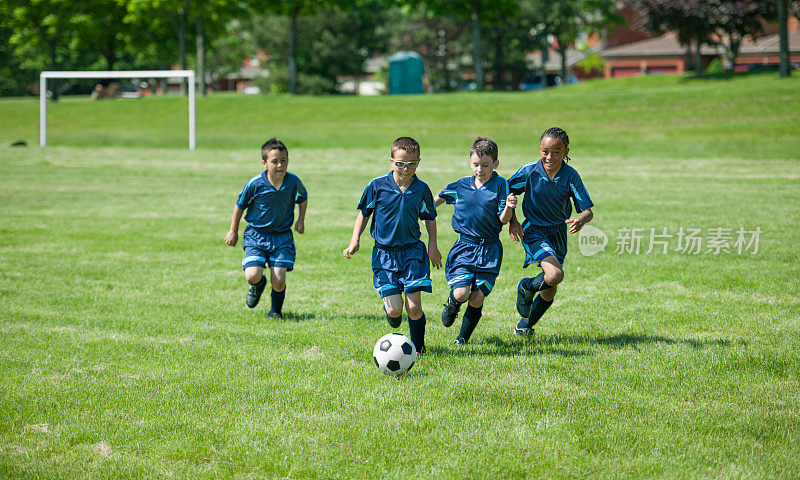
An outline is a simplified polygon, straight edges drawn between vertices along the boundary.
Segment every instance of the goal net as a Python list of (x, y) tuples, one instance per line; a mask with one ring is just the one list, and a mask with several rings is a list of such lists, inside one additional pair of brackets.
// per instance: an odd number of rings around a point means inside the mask
[(188, 78), (189, 148), (193, 152), (196, 146), (196, 124), (195, 103), (196, 99), (195, 88), (195, 74), (193, 70), (158, 70), (144, 71), (43, 71), (40, 75), (40, 147), (46, 147), (47, 105), (47, 79), (89, 79), (93, 78), (108, 79), (159, 78)]

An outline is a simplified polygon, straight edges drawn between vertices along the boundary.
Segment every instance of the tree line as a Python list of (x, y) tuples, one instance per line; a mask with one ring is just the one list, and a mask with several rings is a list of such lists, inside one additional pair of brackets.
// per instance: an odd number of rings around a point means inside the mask
[[(82, 0), (0, 0), (0, 95), (33, 94), (40, 70), (113, 70), (168, 69), (174, 65), (196, 69), (202, 93), (207, 79), (223, 78), (240, 70), (243, 60), (265, 54), (270, 75), (259, 80), (262, 89), (275, 92), (308, 93), (335, 93), (337, 79), (343, 76), (362, 77), (366, 58), (401, 50), (415, 50), (423, 55), (433, 91), (446, 91), (460, 88), (465, 77), (474, 78), (477, 88), (484, 89), (486, 78), (493, 89), (513, 89), (503, 72), (527, 70), (526, 52), (554, 47), (562, 54), (562, 78), (566, 78), (566, 49), (577, 44), (586, 34), (601, 33), (626, 22), (618, 13), (619, 2), (612, 0), (245, 0)], [(675, 30), (684, 45), (700, 45), (725, 32), (725, 47), (735, 59), (742, 37), (759, 33), (761, 19), (771, 20), (780, 15), (776, 4), (788, 1), (789, 14), (800, 15), (800, 0), (625, 0), (638, 11), (637, 25), (653, 32)]]

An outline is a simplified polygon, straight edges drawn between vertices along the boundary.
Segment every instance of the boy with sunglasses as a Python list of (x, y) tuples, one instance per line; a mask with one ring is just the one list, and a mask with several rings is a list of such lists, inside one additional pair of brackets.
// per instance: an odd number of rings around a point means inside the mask
[[(359, 250), (361, 235), (366, 227), (367, 219), (374, 213), (370, 226), (370, 233), (375, 242), (372, 254), (373, 283), (382, 298), (387, 321), (392, 328), (400, 327), (404, 305), (408, 316), (411, 339), (420, 354), (425, 353), (424, 339), (426, 320), (421, 303), (421, 292), (431, 293), (430, 262), (437, 268), (441, 268), (441, 254), (437, 247), (436, 212), (432, 193), (427, 184), (418, 179), (415, 173), (420, 161), (420, 147), (417, 141), (409, 137), (400, 137), (392, 143), (389, 163), (392, 169), (389, 173), (373, 179), (366, 187), (357, 208), (359, 210), (349, 246), (343, 250), (343, 255), (347, 260)], [(424, 221), (428, 236), (428, 249), (420, 240), (419, 219)]]

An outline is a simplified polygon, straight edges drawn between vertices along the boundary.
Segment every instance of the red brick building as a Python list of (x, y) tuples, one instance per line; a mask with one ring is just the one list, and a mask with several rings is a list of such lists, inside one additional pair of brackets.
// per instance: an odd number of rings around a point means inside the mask
[[(654, 74), (676, 74), (685, 72), (687, 57), (686, 46), (679, 44), (675, 33), (668, 33), (657, 37), (645, 39), (613, 47), (609, 41), (599, 55), (606, 61), (604, 74), (605, 78)], [(776, 25), (768, 25), (765, 29), (766, 35), (753, 39), (748, 37), (742, 41), (739, 54), (733, 67), (734, 71), (746, 71), (754, 68), (776, 66), (779, 62), (779, 42)], [(788, 21), (790, 62), (796, 66), (800, 66), (800, 21), (796, 18), (792, 18)], [(715, 58), (722, 56), (724, 52), (720, 46), (701, 45), (702, 65), (704, 69)]]

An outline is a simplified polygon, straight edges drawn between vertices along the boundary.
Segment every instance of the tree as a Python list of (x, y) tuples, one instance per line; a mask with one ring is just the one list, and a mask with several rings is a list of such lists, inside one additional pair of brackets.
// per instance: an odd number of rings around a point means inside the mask
[(776, 0), (777, 6), (777, 14), (779, 29), (780, 46), (779, 47), (779, 57), (780, 65), (779, 69), (781, 77), (788, 77), (790, 73), (788, 46), (787, 17), (788, 11), (787, 0)]
[[(73, 40), (76, 30), (74, 18), (76, 11), (76, 3), (69, 0), (4, 0), (0, 5), (0, 18), (2, 18), (2, 26), (10, 28), (13, 33), (9, 40), (17, 56), (24, 52), (36, 55), (43, 52), (47, 57), (46, 68), (56, 70), (66, 63), (71, 55), (71, 51), (67, 46)], [(53, 99), (58, 99), (59, 91), (57, 86), (53, 91)]]
[(617, 3), (613, 0), (534, 0), (532, 8), (541, 12), (542, 17), (541, 21), (544, 25), (543, 33), (553, 35), (557, 49), (561, 57), (561, 76), (563, 83), (567, 82), (567, 50), (570, 45), (574, 45), (581, 33), (593, 33), (598, 32), (604, 27), (623, 24), (624, 20), (617, 12)]
[(483, 91), (485, 84), (483, 65), (483, 47), (482, 43), (483, 31), (482, 27), (489, 24), (496, 23), (502, 18), (517, 16), (519, 11), (519, 2), (515, 0), (451, 0), (443, 2), (432, 0), (401, 0), (400, 3), (411, 8), (417, 8), (424, 7), (432, 16), (451, 16), (457, 18), (466, 19), (470, 21), (472, 41), (472, 60), (478, 89)]
[(734, 66), (743, 38), (748, 35), (754, 37), (762, 32), (762, 19), (768, 14), (763, 0), (710, 0), (713, 7), (711, 15), (712, 21), (712, 26), (722, 33), (723, 41), (719, 43), (725, 50), (730, 69)]
[(423, 6), (415, 7), (405, 5), (389, 8), (383, 16), (391, 21), (380, 23), (378, 27), (381, 37), (386, 38), (387, 46), (384, 52), (394, 52), (404, 50), (410, 50), (419, 53), (423, 58), (426, 74), (429, 80), (430, 89), (436, 92), (451, 91), (457, 88), (462, 80), (463, 60), (471, 51), (469, 47), (471, 41), (469, 21), (462, 17), (440, 16), (429, 14)]
[[(317, 94), (337, 92), (337, 78), (344, 76), (358, 76), (362, 74), (365, 59), (377, 51), (385, 51), (388, 44), (388, 38), (380, 26), (386, 22), (385, 11), (378, 0), (363, 3), (363, 10), (346, 10), (334, 8), (322, 9), (314, 16), (299, 16), (294, 24), (290, 18), (264, 13), (254, 14), (252, 37), (248, 41), (254, 50), (248, 56), (253, 56), (258, 52), (266, 52), (269, 57), (268, 63), (271, 74), (262, 86), (267, 90), (282, 91)], [(288, 48), (294, 40), (295, 48)], [(288, 59), (294, 54), (293, 63)]]
[(298, 94), (298, 66), (297, 59), (298, 19), (302, 16), (312, 16), (321, 9), (326, 8), (345, 7), (350, 4), (345, 0), (325, 0), (321, 1), (307, 0), (282, 0), (278, 1), (270, 0), (250, 0), (249, 5), (252, 12), (271, 12), (288, 18), (287, 41), (288, 41), (286, 58), (289, 78), (289, 93)]
[(106, 70), (113, 70), (122, 50), (129, 43), (132, 30), (124, 21), (127, 11), (125, 0), (85, 0), (77, 3), (74, 21), (76, 28), (77, 45), (80, 50), (87, 50), (96, 52), (104, 58)]
[(632, 4), (639, 16), (639, 26), (651, 32), (662, 33), (669, 31), (676, 31), (681, 44), (687, 46), (687, 52), (691, 52), (692, 43), (696, 48), (694, 55), (694, 68), (697, 75), (702, 74), (702, 67), (700, 51), (702, 43), (711, 43), (709, 38), (715, 29), (712, 13), (713, 9), (711, 3), (704, 0), (632, 0)]

